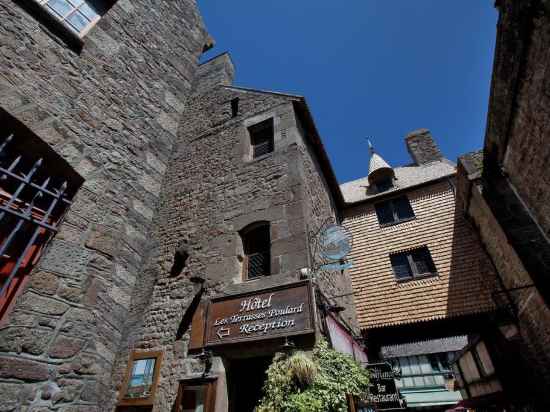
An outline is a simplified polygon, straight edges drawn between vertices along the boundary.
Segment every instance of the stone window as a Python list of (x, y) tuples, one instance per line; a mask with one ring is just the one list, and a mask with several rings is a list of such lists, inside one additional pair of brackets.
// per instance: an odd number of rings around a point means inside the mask
[(270, 275), (271, 269), (270, 264), (271, 256), (270, 227), (268, 222), (259, 222), (250, 225), (241, 231), (241, 235), (245, 257), (243, 264), (244, 280), (250, 280), (265, 276)]
[(23, 290), (28, 281), (30, 272), (36, 265), (45, 246), (58, 230), (58, 224), (62, 219), (70, 205), (70, 200), (81, 185), (82, 180), (67, 163), (54, 152), (50, 147), (8, 114), (0, 109), (0, 122), (6, 131), (0, 132), (0, 322), (4, 319), (16, 298)]
[(433, 276), (437, 274), (431, 255), (427, 247), (423, 245), (423, 247), (400, 253), (390, 254), (390, 259), (393, 271), (395, 276), (398, 281), (402, 281), (431, 276)]
[(379, 224), (382, 226), (392, 225), (413, 219), (415, 217), (414, 212), (406, 195), (391, 199), (375, 204), (375, 208)]
[(273, 152), (274, 148), (274, 125), (273, 118), (271, 118), (249, 127), (248, 129), (250, 137), (250, 142), (252, 149), (252, 159), (258, 158)]
[(97, 0), (33, 0), (37, 2), (47, 11), (62, 22), (81, 37), (85, 35), (99, 20), (105, 9), (106, 5), (103, 1)]
[(236, 117), (238, 115), (239, 109), (239, 98), (237, 97), (238, 98), (233, 98), (231, 101), (231, 105), (232, 117)]

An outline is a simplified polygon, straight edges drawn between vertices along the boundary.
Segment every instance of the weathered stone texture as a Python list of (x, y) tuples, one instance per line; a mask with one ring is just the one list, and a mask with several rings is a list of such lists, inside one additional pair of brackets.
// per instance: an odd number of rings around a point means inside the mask
[[(164, 350), (161, 381), (167, 382), (159, 388), (156, 406), (159, 410), (170, 410), (177, 392), (177, 381), (202, 373), (204, 366), (200, 360), (187, 356), (187, 333), (178, 341), (174, 340), (184, 313), (200, 288), (189, 280), (191, 275), (206, 278), (207, 296), (237, 293), (299, 280), (299, 269), (308, 267), (307, 222), (316, 227), (328, 218), (335, 219), (335, 207), (314, 156), (305, 141), (307, 137), (300, 133), (294, 105), (300, 98), (223, 86), (211, 88), (211, 75), (205, 80), (209, 84), (197, 85), (197, 91), (183, 115), (179, 130), (179, 140), (168, 168), (163, 185), (158, 218), (154, 218), (156, 229), (153, 241), (159, 246), (151, 255), (142, 274), (138, 277), (132, 303), (131, 325), (133, 333), (128, 336), (128, 349)], [(269, 221), (271, 233), (271, 275), (252, 282), (243, 281), (242, 274), (243, 249), (238, 231), (256, 221)], [(250, 138), (247, 127), (270, 118), (274, 120), (274, 152), (257, 159), (251, 159)], [(184, 246), (189, 253), (186, 267), (180, 275), (170, 276), (175, 251)], [(127, 364), (128, 352), (124, 350), (117, 358), (117, 373), (120, 378)], [(233, 118), (230, 101), (239, 98), (239, 112)], [(330, 295), (341, 291), (341, 285), (330, 285)], [(208, 64), (216, 65), (227, 56), (223, 55)]]
[[(535, 287), (530, 287), (509, 294), (515, 306), (518, 310), (518, 323), (521, 336), (521, 354), (526, 365), (530, 365), (533, 375), (525, 378), (531, 382), (531, 387), (538, 391), (538, 399), (542, 400), (547, 398), (545, 391), (550, 383), (550, 353), (548, 349), (550, 345), (550, 310)], [(477, 186), (473, 188), (468, 213), (475, 223), (479, 231), (480, 237), (487, 251), (490, 255), (502, 280), (502, 286), (507, 289), (532, 285), (532, 280), (515, 251), (508, 241), (499, 223), (491, 212)]]
[[(32, 276), (28, 289), (19, 299), (2, 333), (13, 339), (0, 347), (0, 376), (4, 378), (48, 382), (61, 388), (61, 395), (49, 394), (47, 401), (18, 398), (9, 402), (20, 406), (30, 404), (40, 405), (41, 410), (83, 411), (108, 410), (114, 402), (110, 389), (112, 363), (123, 335), (135, 279), (151, 247), (149, 240), (153, 216), (157, 208), (161, 185), (175, 139), (179, 117), (185, 106), (197, 68), (197, 61), (208, 38), (194, 0), (172, 2), (118, 1), (84, 38), (82, 50), (77, 54), (11, 0), (0, 0), (0, 107), (21, 121), (50, 145), (86, 180), (79, 192), (60, 232), (41, 261), (39, 270)], [(85, 402), (78, 398), (79, 389), (84, 383), (83, 376), (97, 376), (102, 385), (87, 385)], [(14, 383), (0, 383), (0, 390), (11, 393)], [(28, 355), (39, 356), (40, 363), (17, 357)], [(71, 382), (57, 379), (60, 374), (70, 375)], [(23, 324), (37, 328), (31, 335)], [(92, 366), (81, 360), (93, 359)], [(15, 333), (12, 324), (20, 329)], [(101, 350), (103, 356), (94, 355)]]
[(550, 363), (548, 347), (550, 347), (550, 281), (548, 275), (550, 268), (550, 195), (547, 189), (550, 182), (548, 163), (550, 155), (549, 135), (550, 125), (550, 49), (550, 11), (547, 0), (527, 0), (523, 1), (503, 0), (498, 2), (499, 14), (496, 48), (484, 150), (482, 182), (483, 198), (479, 194), (477, 186), (473, 188), (470, 212), (478, 226), (484, 242), (495, 263), (502, 279), (504, 288), (522, 287), (512, 297), (519, 313), (518, 319), (522, 340), (522, 353), (533, 374), (532, 388), (539, 391), (533, 399), (549, 402), (546, 390), (550, 384)]

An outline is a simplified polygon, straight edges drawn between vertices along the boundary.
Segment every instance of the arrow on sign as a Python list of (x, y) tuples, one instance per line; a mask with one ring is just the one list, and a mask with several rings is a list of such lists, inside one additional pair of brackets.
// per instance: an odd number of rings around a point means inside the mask
[(222, 338), (225, 337), (230, 335), (230, 330), (229, 328), (221, 327), (217, 330), (216, 334), (220, 339), (224, 339)]

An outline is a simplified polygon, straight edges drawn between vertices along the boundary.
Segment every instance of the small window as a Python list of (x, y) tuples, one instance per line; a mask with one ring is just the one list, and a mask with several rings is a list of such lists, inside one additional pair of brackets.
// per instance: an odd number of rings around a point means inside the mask
[(158, 385), (160, 368), (162, 360), (162, 352), (132, 352), (130, 358), (126, 377), (121, 390), (119, 401), (119, 405), (123, 406), (130, 405), (153, 405)]
[(231, 100), (231, 105), (232, 117), (236, 117), (238, 115), (239, 109), (239, 98), (235, 98)]
[(270, 261), (271, 257), (270, 248), (271, 248), (269, 223), (263, 222), (248, 226), (241, 233), (245, 257), (244, 264), (244, 277), (249, 280), (270, 275)]
[(422, 247), (414, 250), (401, 253), (391, 254), (390, 259), (394, 274), (398, 281), (431, 276), (436, 274), (436, 269), (429, 251), (427, 247)]
[(100, 19), (101, 13), (104, 7), (99, 0), (35, 0), (47, 10), (51, 14), (61, 21), (80, 36), (84, 36), (95, 23)]
[(375, 205), (375, 208), (380, 225), (390, 225), (409, 220), (415, 217), (414, 212), (407, 197), (406, 196), (402, 196), (382, 202)]
[(391, 177), (387, 175), (387, 177), (380, 178), (376, 181), (375, 186), (376, 184), (376, 190), (379, 192), (383, 192), (388, 190), (393, 187), (393, 182)]
[(273, 119), (271, 118), (248, 128), (250, 136), (252, 149), (252, 157), (257, 158), (267, 154), (273, 152), (274, 148), (274, 132)]

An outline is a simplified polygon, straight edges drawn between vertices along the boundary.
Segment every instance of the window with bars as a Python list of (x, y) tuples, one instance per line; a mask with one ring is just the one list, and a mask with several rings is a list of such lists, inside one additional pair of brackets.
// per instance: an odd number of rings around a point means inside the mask
[(244, 276), (245, 280), (249, 280), (270, 275), (271, 246), (270, 237), (270, 227), (268, 222), (259, 222), (248, 226), (241, 231), (241, 235), (245, 257), (244, 262)]
[(273, 152), (274, 148), (274, 130), (273, 117), (248, 128), (252, 149), (252, 158), (257, 158)]
[[(36, 264), (47, 242), (55, 235), (59, 223), (70, 205), (70, 200), (82, 182), (82, 178), (47, 145), (18, 123), (9, 135), (0, 136), (0, 322), (5, 319), (9, 309), (28, 281), (28, 275)], [(0, 111), (0, 123), (10, 128), (5, 122), (5, 112)]]
[(395, 276), (398, 281), (408, 280), (416, 278), (419, 278), (436, 275), (437, 274), (435, 266), (428, 248), (424, 246), (420, 248), (400, 253), (390, 254), (390, 259), (393, 271)]
[(99, 0), (33, 0), (37, 2), (51, 14), (53, 15), (81, 37), (85, 35), (90, 29), (100, 18), (105, 8), (105, 4)]
[(392, 225), (413, 219), (415, 215), (407, 196), (401, 196), (375, 204), (375, 209), (380, 226)]

